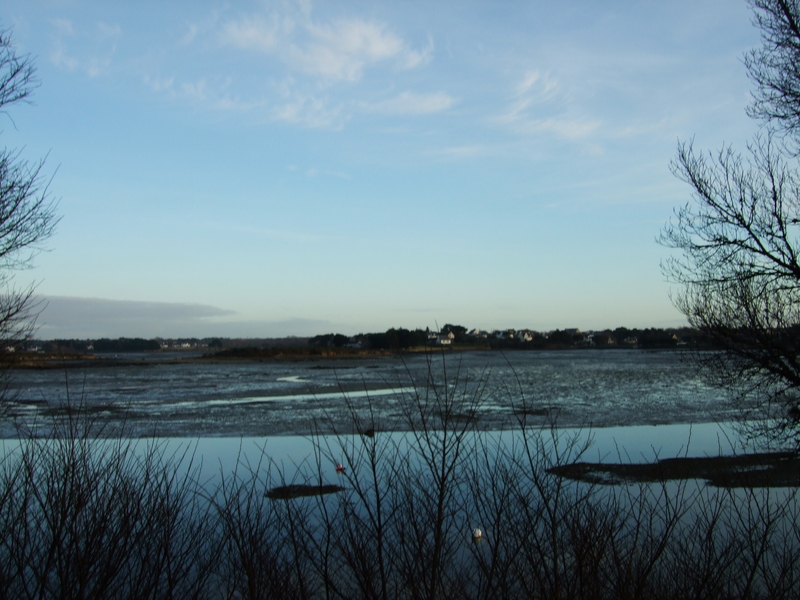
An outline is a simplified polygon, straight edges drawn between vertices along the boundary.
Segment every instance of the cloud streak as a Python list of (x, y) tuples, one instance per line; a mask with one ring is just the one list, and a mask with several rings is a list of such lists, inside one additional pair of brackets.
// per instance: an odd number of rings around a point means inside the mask
[(37, 299), (44, 307), (39, 319), (37, 337), (41, 339), (89, 339), (127, 337), (229, 337), (277, 337), (293, 335), (313, 335), (331, 326), (327, 320), (294, 318), (271, 321), (237, 319), (237, 312), (209, 305), (189, 303), (148, 302), (61, 296), (51, 296)]
[[(96, 23), (93, 32), (76, 28), (71, 20), (65, 19), (54, 19), (50, 22), (55, 31), (50, 59), (55, 66), (68, 71), (80, 71), (92, 78), (96, 78), (106, 75), (112, 69), (113, 59), (117, 50), (117, 41), (124, 35), (119, 25), (100, 22)], [(85, 47), (80, 51), (70, 51), (69, 46)], [(88, 43), (91, 49), (85, 48)]]
[(258, 15), (226, 21), (222, 26), (219, 37), (221, 43), (242, 50), (261, 53), (274, 57), (281, 62), (292, 72), (318, 78), (327, 83), (348, 82), (357, 82), (363, 77), (365, 70), (380, 63), (391, 61), (398, 68), (414, 68), (429, 61), (433, 50), (432, 42), (422, 49), (413, 49), (385, 25), (358, 18), (340, 19), (325, 23), (314, 22), (309, 19), (300, 21), (291, 17), (282, 17), (274, 14), (267, 17)]
[(96, 318), (102, 319), (111, 314), (125, 313), (134, 319), (156, 316), (171, 319), (201, 319), (234, 315), (235, 312), (208, 305), (189, 303), (144, 302), (61, 296), (51, 296), (44, 299), (47, 304), (46, 310), (49, 315), (57, 315), (68, 319), (87, 311), (91, 311)]
[(368, 105), (370, 110), (384, 114), (405, 115), (420, 115), (437, 113), (448, 110), (456, 103), (456, 99), (444, 92), (427, 93), (403, 92), (394, 97)]
[(547, 134), (563, 139), (575, 140), (589, 137), (599, 129), (601, 120), (583, 116), (579, 118), (570, 117), (568, 111), (564, 106), (568, 104), (562, 94), (560, 82), (549, 73), (543, 74), (538, 71), (526, 71), (514, 88), (512, 98), (506, 111), (493, 120), (521, 135), (536, 135)]
[[(432, 62), (435, 46), (430, 34), (423, 43), (412, 43), (387, 23), (364, 16), (330, 15), (327, 6), (314, 13), (310, 2), (286, 2), (243, 15), (230, 7), (184, 25), (173, 50), (178, 60), (170, 71), (158, 73), (160, 66), (140, 78), (150, 90), (173, 101), (184, 101), (198, 108), (229, 113), (250, 114), (254, 123), (260, 125), (277, 122), (307, 129), (340, 131), (359, 113), (419, 116), (445, 111), (456, 103), (456, 99), (445, 91), (423, 92), (408, 90), (391, 97), (381, 90), (392, 89), (397, 85), (393, 79)], [(190, 55), (195, 61), (198, 53), (209, 55), (204, 67), (187, 69), (179, 65), (182, 57)], [(221, 80), (212, 66), (220, 62), (229, 68), (227, 77)], [(66, 68), (73, 59), (62, 49), (57, 58)]]

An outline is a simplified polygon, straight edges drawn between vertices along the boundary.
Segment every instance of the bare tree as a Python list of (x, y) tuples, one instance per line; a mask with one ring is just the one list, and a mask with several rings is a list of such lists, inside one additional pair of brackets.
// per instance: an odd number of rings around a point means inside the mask
[(800, 174), (797, 155), (786, 148), (800, 131), (800, 3), (796, 0), (753, 0), (754, 22), (762, 30), (763, 46), (745, 55), (745, 63), (757, 87), (749, 114), (767, 122), (743, 155), (726, 146), (716, 153), (695, 152), (691, 142), (681, 144), (672, 166), (673, 172), (690, 186), (693, 198), (677, 212), (660, 237), (661, 244), (682, 251), (665, 262), (662, 268), (669, 279), (682, 287), (672, 299), (693, 326), (704, 332), (721, 353), (705, 355), (704, 362), (723, 385), (735, 390), (744, 409), (766, 409), (768, 433), (795, 438), (800, 429), (800, 220)]
[[(33, 257), (42, 249), (42, 243), (51, 236), (58, 221), (55, 202), (49, 192), (49, 180), (43, 175), (44, 159), (33, 163), (24, 159), (18, 149), (1, 148), (0, 153), (0, 290), (0, 345), (7, 346), (25, 338), (31, 333), (36, 313), (36, 305), (33, 301), (33, 287), (17, 288), (12, 283), (13, 271), (31, 266)], [(0, 30), (0, 112), (8, 116), (8, 108), (16, 104), (29, 102), (33, 90), (39, 85), (31, 57), (16, 53), (9, 30)]]
[(762, 46), (752, 50), (745, 55), (744, 60), (749, 75), (756, 85), (753, 95), (754, 102), (749, 109), (750, 116), (773, 123), (788, 133), (795, 135), (800, 131), (800, 5), (797, 0), (749, 0), (754, 10), (754, 23), (762, 32)]
[(682, 145), (673, 166), (674, 172), (693, 188), (693, 200), (677, 211), (673, 220), (662, 232), (661, 243), (682, 251), (682, 255), (666, 260), (664, 269), (669, 278), (683, 286), (673, 299), (692, 325), (704, 332), (722, 354), (706, 354), (704, 362), (722, 385), (735, 387), (742, 400), (754, 400), (758, 406), (770, 408), (769, 416), (779, 418), (773, 433), (793, 432), (800, 423), (800, 195), (800, 183), (796, 172), (766, 138), (758, 138), (745, 157), (727, 147), (715, 155), (695, 153), (690, 143)]

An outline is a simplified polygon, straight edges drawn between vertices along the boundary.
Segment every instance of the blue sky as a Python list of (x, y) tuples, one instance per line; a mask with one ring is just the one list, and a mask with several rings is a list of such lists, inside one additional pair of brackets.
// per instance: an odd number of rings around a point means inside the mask
[(679, 139), (712, 150), (730, 142), (741, 149), (759, 125), (745, 116), (751, 86), (740, 58), (760, 41), (746, 3), (732, 0), (462, 2), (162, 1), (6, 0), (0, 19), (13, 33), (17, 51), (33, 55), (41, 83), (30, 106), (13, 106), (1, 125), (3, 143), (33, 161), (45, 155), (62, 221), (34, 269), (17, 274), (18, 285), (33, 283), (49, 303), (40, 318), (39, 337), (196, 336), (258, 337), (430, 327), (450, 322), (478, 328), (659, 327), (683, 324), (658, 264), (669, 252), (654, 241), (674, 208), (688, 200), (689, 189), (668, 170)]

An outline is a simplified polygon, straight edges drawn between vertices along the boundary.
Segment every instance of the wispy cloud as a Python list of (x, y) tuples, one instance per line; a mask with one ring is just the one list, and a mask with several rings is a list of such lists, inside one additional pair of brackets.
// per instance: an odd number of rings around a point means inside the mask
[(39, 336), (55, 336), (60, 332), (67, 332), (71, 335), (79, 337), (98, 337), (120, 335), (151, 335), (157, 331), (175, 331), (190, 326), (201, 327), (216, 319), (234, 316), (237, 312), (203, 304), (127, 301), (93, 298), (58, 296), (42, 298), (44, 308), (39, 318)]
[(206, 99), (207, 95), (207, 83), (205, 79), (201, 79), (196, 81), (183, 83), (181, 86), (181, 91), (184, 96), (197, 101), (202, 101)]
[(242, 14), (230, 6), (186, 25), (175, 45), (178, 53), (215, 51), (214, 61), (234, 61), (237, 66), (231, 69), (228, 83), (215, 78), (213, 69), (193, 71), (192, 76), (178, 68), (173, 73), (153, 73), (142, 79), (154, 92), (175, 100), (183, 99), (212, 110), (245, 112), (251, 111), (255, 123), (281, 122), (309, 129), (342, 130), (355, 113), (367, 111), (389, 114), (424, 115), (443, 111), (453, 106), (457, 100), (444, 92), (422, 93), (407, 91), (371, 104), (364, 97), (376, 98), (375, 81), (382, 87), (387, 73), (396, 74), (421, 67), (432, 60), (435, 44), (430, 36), (421, 43), (411, 43), (387, 23), (361, 16), (315, 14), (311, 2), (288, 1), (268, 4), (263, 10)]
[(219, 38), (222, 43), (239, 49), (267, 54), (278, 59), (292, 72), (316, 77), (329, 82), (355, 82), (361, 79), (366, 69), (379, 63), (392, 61), (398, 68), (414, 68), (430, 60), (433, 49), (431, 40), (423, 49), (412, 48), (398, 35), (383, 24), (358, 18), (340, 19), (324, 23), (312, 21), (308, 15), (283, 16), (272, 14), (268, 16), (258, 15), (226, 21), (221, 27)]
[(65, 46), (64, 38), (74, 34), (74, 27), (72, 21), (65, 19), (54, 19), (50, 21), (55, 30), (54, 47), (50, 54), (51, 62), (58, 67), (68, 70), (72, 70), (76, 69), (78, 65), (78, 61), (75, 57), (68, 55)]
[(281, 37), (287, 37), (293, 28), (291, 21), (286, 20), (282, 24), (290, 30), (280, 34), (281, 23), (278, 17), (274, 15), (270, 18), (255, 16), (249, 18), (226, 22), (222, 26), (219, 36), (222, 43), (246, 50), (254, 50), (262, 52), (271, 52), (275, 50)]
[(224, 95), (216, 101), (215, 108), (225, 111), (246, 112), (265, 107), (266, 103), (262, 100), (246, 100), (236, 97), (228, 95)]
[(549, 74), (542, 75), (539, 70), (533, 70), (525, 73), (516, 87), (516, 94), (521, 97), (530, 97), (531, 95), (540, 99), (548, 99), (552, 98), (559, 87), (558, 82)]
[(309, 128), (322, 129), (340, 129), (349, 117), (343, 105), (334, 103), (324, 95), (305, 94), (288, 90), (284, 94), (284, 99), (275, 105), (271, 112), (272, 119), (298, 125)]
[(108, 72), (111, 66), (112, 62), (111, 56), (107, 56), (103, 57), (92, 57), (86, 60), (85, 71), (88, 76), (93, 78), (101, 76)]
[(322, 330), (331, 329), (330, 322), (320, 319), (308, 319), (300, 317), (277, 320), (255, 320), (235, 311), (204, 304), (152, 302), (61, 296), (40, 297), (45, 307), (39, 318), (38, 337), (45, 339), (73, 338), (86, 339), (126, 337), (212, 337), (216, 336), (233, 337), (274, 337), (294, 335), (313, 335)]
[(97, 29), (101, 37), (108, 38), (118, 38), (122, 36), (122, 30), (120, 26), (116, 24), (112, 24), (101, 22), (97, 22)]
[(437, 113), (447, 110), (456, 103), (456, 99), (448, 94), (442, 92), (428, 93), (403, 92), (391, 98), (368, 105), (369, 110), (381, 113), (403, 115), (417, 115)]
[(52, 19), (51, 23), (54, 29), (53, 48), (50, 54), (50, 61), (58, 67), (70, 71), (82, 71), (88, 76), (93, 78), (105, 75), (111, 70), (113, 58), (117, 49), (117, 40), (122, 37), (122, 28), (118, 25), (101, 22), (96, 23), (94, 30), (80, 31), (76, 29), (72, 21), (65, 19)]
[(497, 117), (494, 121), (512, 128), (516, 133), (525, 135), (550, 134), (560, 138), (575, 139), (587, 137), (596, 131), (601, 124), (601, 120), (584, 117), (575, 117), (570, 115), (567, 109), (563, 107), (564, 101), (559, 81), (550, 74), (533, 70), (525, 72), (513, 89), (513, 94), (506, 111)]
[(60, 18), (55, 18), (50, 20), (50, 22), (56, 30), (57, 33), (61, 35), (72, 35), (74, 32), (74, 26), (72, 21), (68, 19)]
[(166, 77), (162, 78), (145, 76), (143, 79), (144, 83), (154, 91), (158, 93), (170, 94), (174, 94), (174, 84), (175, 82), (174, 77)]
[(435, 47), (433, 40), (430, 36), (426, 45), (426, 46), (418, 50), (411, 48), (406, 48), (402, 58), (401, 67), (408, 69), (413, 69), (419, 66), (427, 64), (432, 60)]
[(78, 59), (73, 56), (68, 55), (67, 51), (62, 43), (56, 43), (50, 54), (50, 61), (57, 67), (70, 71), (77, 69), (79, 65)]
[(178, 43), (183, 46), (191, 44), (197, 36), (199, 32), (199, 28), (197, 24), (192, 23), (188, 25), (186, 31), (180, 39)]
[(402, 56), (404, 49), (402, 40), (382, 25), (357, 19), (345, 20), (323, 25), (308, 24), (306, 28), (309, 38), (307, 44), (294, 44), (290, 46), (289, 57), (294, 66), (307, 73), (324, 77), (332, 80), (357, 81), (362, 77), (365, 68), (383, 61)]
[(431, 153), (440, 156), (457, 158), (472, 157), (477, 156), (485, 153), (486, 149), (480, 145), (463, 145), (461, 146), (453, 146), (440, 149)]
[(210, 34), (214, 34), (218, 31), (221, 15), (227, 10), (224, 4), (218, 8), (213, 10), (203, 18), (185, 24), (185, 30), (178, 36), (177, 43), (177, 47), (186, 47), (194, 43), (196, 39), (201, 38)]

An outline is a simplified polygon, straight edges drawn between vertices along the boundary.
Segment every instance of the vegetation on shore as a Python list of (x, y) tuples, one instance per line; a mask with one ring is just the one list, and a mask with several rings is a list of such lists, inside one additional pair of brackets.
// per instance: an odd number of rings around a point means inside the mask
[(351, 357), (388, 355), (393, 353), (423, 351), (432, 348), (458, 350), (546, 350), (576, 348), (594, 348), (611, 349), (624, 348), (661, 349), (687, 347), (704, 349), (709, 346), (699, 331), (688, 328), (659, 328), (632, 329), (621, 327), (611, 330), (583, 332), (573, 329), (538, 332), (527, 329), (486, 332), (455, 325), (446, 325), (438, 332), (420, 329), (391, 328), (384, 333), (369, 333), (350, 336), (333, 333), (310, 337), (268, 338), (123, 338), (35, 340), (5, 349), (5, 356), (16, 354), (16, 364), (24, 366), (49, 361), (97, 360), (99, 354), (108, 359), (107, 355), (155, 352), (202, 352), (206, 358), (235, 359), (297, 359), (321, 357)]

